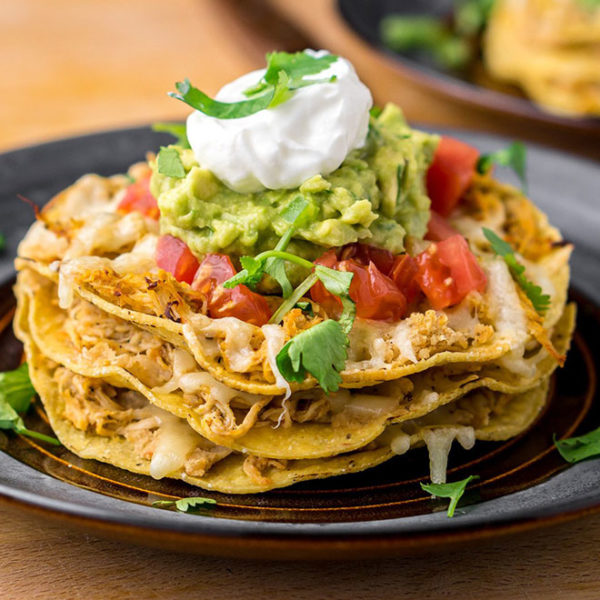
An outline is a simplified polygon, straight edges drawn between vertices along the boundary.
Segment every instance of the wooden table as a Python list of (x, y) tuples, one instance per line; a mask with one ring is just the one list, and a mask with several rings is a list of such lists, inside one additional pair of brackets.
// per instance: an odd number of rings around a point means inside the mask
[[(316, 44), (353, 58), (361, 77), (370, 85), (378, 102), (393, 100), (402, 104), (410, 120), (491, 130), (549, 142), (599, 158), (598, 140), (574, 139), (569, 135), (490, 114), (436, 96), (400, 76), (384, 61), (346, 30), (334, 11), (331, 0), (263, 0), (270, 6), (293, 20), (295, 29), (264, 17), (257, 0), (88, 0), (80, 3), (67, 0), (5, 0), (0, 15), (0, 94), (2, 98), (0, 140), (2, 150), (47, 139), (125, 125), (185, 117), (186, 107), (164, 95), (178, 79), (188, 76), (210, 94), (233, 77), (261, 65), (265, 51), (276, 48), (300, 49), (308, 31)], [(457, 550), (438, 550), (412, 557), (360, 563), (268, 563), (196, 557), (158, 551), (92, 537), (0, 506), (0, 599), (45, 599), (196, 598), (252, 600), (256, 598), (367, 599), (399, 598), (494, 599), (505, 598), (590, 600), (600, 598), (600, 515), (525, 534), (485, 541)]]

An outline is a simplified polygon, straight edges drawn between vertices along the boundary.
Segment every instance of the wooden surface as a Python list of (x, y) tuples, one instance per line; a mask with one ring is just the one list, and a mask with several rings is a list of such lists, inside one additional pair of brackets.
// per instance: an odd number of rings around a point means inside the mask
[[(0, 84), (1, 106), (0, 149), (7, 149), (51, 138), (168, 118), (183, 118), (187, 108), (164, 94), (186, 75), (211, 94), (230, 78), (261, 65), (264, 52), (272, 48), (299, 49), (308, 31), (315, 43), (352, 58), (362, 78), (372, 87), (377, 101), (393, 100), (402, 104), (409, 118), (418, 121), (491, 130), (548, 142), (598, 158), (598, 142), (493, 115), (441, 98), (400, 77), (391, 66), (349, 33), (334, 12), (330, 0), (270, 0), (268, 4), (295, 21), (296, 31), (264, 17), (256, 0), (87, 0), (79, 3), (68, 0), (4, 0), (0, 14)], [(196, 598), (252, 600), (256, 598), (367, 599), (498, 599), (502, 598), (590, 600), (600, 598), (600, 516), (590, 517), (541, 531), (482, 542), (467, 547), (390, 560), (348, 564), (267, 563), (197, 557), (158, 551), (92, 537), (0, 507), (0, 599), (191, 599)]]

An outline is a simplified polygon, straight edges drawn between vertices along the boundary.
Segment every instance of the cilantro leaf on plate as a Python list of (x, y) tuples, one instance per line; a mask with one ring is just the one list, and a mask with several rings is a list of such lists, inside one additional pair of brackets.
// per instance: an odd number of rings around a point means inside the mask
[(12, 430), (19, 434), (38, 439), (56, 445), (61, 445), (56, 438), (27, 429), (22, 419), (18, 413), (24, 413), (29, 409), (32, 399), (36, 392), (31, 383), (27, 364), (25, 363), (13, 371), (0, 373), (0, 429)]
[(483, 232), (486, 238), (490, 243), (493, 251), (504, 259), (515, 280), (523, 290), (531, 302), (537, 313), (542, 315), (550, 308), (551, 299), (548, 294), (544, 294), (540, 286), (536, 285), (525, 276), (525, 266), (518, 261), (511, 246), (490, 229), (484, 227)]
[(287, 381), (302, 382), (305, 378), (307, 372), (315, 377), (326, 393), (337, 391), (342, 380), (340, 374), (344, 367), (347, 356), (348, 339), (341, 325), (338, 321), (327, 319), (293, 337), (282, 349), (276, 357), (277, 366)]
[(186, 497), (175, 500), (166, 500), (156, 501), (152, 503), (152, 507), (170, 507), (174, 506), (179, 512), (195, 512), (199, 509), (206, 508), (211, 508), (217, 504), (216, 500), (204, 497)]
[(451, 500), (447, 511), (447, 517), (453, 517), (455, 509), (467, 486), (471, 481), (479, 478), (480, 477), (471, 475), (465, 479), (457, 482), (440, 484), (436, 484), (432, 483), (428, 484), (421, 483), (421, 488), (425, 491), (435, 496), (443, 498), (448, 498)]
[(159, 173), (169, 177), (180, 178), (184, 178), (186, 173), (178, 151), (172, 147), (161, 147), (157, 157), (157, 169)]
[(527, 190), (526, 171), (526, 146), (521, 142), (515, 141), (506, 148), (490, 153), (480, 155), (476, 167), (477, 171), (482, 174), (488, 172), (494, 164), (501, 166), (512, 168), (519, 178), (523, 190)]
[(584, 435), (560, 440), (554, 439), (554, 444), (561, 455), (567, 462), (574, 463), (581, 461), (585, 459), (600, 455), (600, 428), (598, 428)]

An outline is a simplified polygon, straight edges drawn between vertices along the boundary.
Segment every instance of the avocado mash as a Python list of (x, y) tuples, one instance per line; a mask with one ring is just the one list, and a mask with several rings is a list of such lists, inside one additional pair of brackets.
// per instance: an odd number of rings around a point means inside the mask
[(362, 240), (395, 253), (403, 252), (405, 235), (420, 237), (424, 235), (429, 217), (429, 200), (425, 191), (424, 175), (432, 159), (438, 140), (437, 136), (413, 130), (408, 126), (399, 108), (390, 104), (376, 117), (372, 117), (365, 146), (351, 152), (339, 168), (327, 176), (315, 175), (295, 189), (267, 190), (250, 194), (237, 193), (227, 187), (210, 171), (197, 164), (192, 151), (176, 146), (185, 170), (185, 176), (181, 178), (169, 177), (159, 173), (154, 163), (151, 191), (158, 200), (161, 213), (161, 233), (170, 234), (183, 240), (198, 257), (213, 252), (225, 253), (231, 256), (252, 255), (274, 247), (290, 225), (279, 215), (300, 194), (310, 203), (309, 217), (305, 226), (297, 230), (289, 247), (289, 251), (311, 260), (322, 254), (324, 248), (335, 247)]

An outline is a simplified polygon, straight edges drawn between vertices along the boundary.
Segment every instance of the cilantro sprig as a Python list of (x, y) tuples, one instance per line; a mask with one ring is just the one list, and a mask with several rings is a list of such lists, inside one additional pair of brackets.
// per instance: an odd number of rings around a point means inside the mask
[(19, 434), (23, 435), (56, 445), (61, 445), (56, 438), (28, 429), (19, 414), (27, 411), (36, 392), (29, 378), (28, 365), (25, 363), (12, 371), (0, 373), (0, 429), (7, 430), (12, 430)]
[(170, 177), (177, 178), (181, 178), (185, 177), (186, 172), (177, 149), (173, 147), (161, 147), (157, 157), (157, 171), (161, 174)]
[(480, 476), (472, 475), (462, 480), (452, 483), (436, 484), (432, 483), (428, 484), (420, 483), (422, 489), (427, 492), (435, 496), (443, 498), (448, 498), (451, 500), (447, 511), (447, 517), (453, 517), (457, 505), (464, 493), (467, 486), (470, 482), (479, 478)]
[(503, 258), (515, 280), (523, 290), (538, 314), (542, 315), (549, 309), (552, 300), (548, 294), (544, 294), (540, 286), (536, 285), (525, 276), (525, 266), (520, 263), (516, 257), (513, 249), (510, 245), (491, 230), (487, 228), (483, 228), (483, 232), (486, 238), (490, 243), (492, 249), (495, 253)]
[(267, 68), (264, 74), (256, 84), (245, 91), (245, 96), (249, 99), (236, 102), (221, 102), (212, 98), (192, 85), (188, 79), (176, 83), (177, 92), (169, 92), (170, 96), (184, 102), (193, 108), (209, 116), (221, 119), (232, 119), (246, 117), (265, 109), (275, 107), (289, 99), (295, 90), (313, 84), (335, 81), (335, 77), (324, 79), (305, 78), (319, 73), (326, 69), (339, 58), (335, 55), (329, 54), (317, 56), (303, 52), (292, 53), (282, 52), (267, 53)]
[(560, 440), (554, 439), (554, 444), (561, 455), (568, 463), (576, 463), (589, 458), (600, 455), (600, 428), (598, 428), (584, 435)]
[[(338, 320), (328, 319), (293, 337), (278, 353), (276, 360), (280, 372), (288, 382), (302, 382), (308, 373), (312, 374), (326, 392), (336, 391), (341, 381), (340, 372), (343, 368), (347, 357), (348, 335), (352, 327), (356, 312), (355, 305), (348, 294), (354, 273), (335, 270), (312, 262), (286, 251), (288, 245), (294, 233), (305, 221), (312, 209), (310, 203), (300, 194), (288, 206), (281, 215), (290, 225), (274, 249), (263, 252), (254, 257), (244, 256), (239, 259), (243, 269), (223, 284), (227, 289), (242, 284), (254, 289), (265, 274), (269, 274), (280, 283), (284, 300), (270, 319), (270, 323), (279, 323), (287, 312), (298, 306), (304, 296), (319, 280), (329, 292), (341, 300), (342, 312)], [(285, 262), (297, 264), (311, 273), (293, 290), (285, 270)]]
[(188, 497), (184, 498), (181, 498), (177, 500), (163, 500), (152, 502), (152, 507), (164, 508), (175, 507), (177, 511), (190, 513), (197, 512), (203, 509), (211, 508), (217, 504), (216, 500), (204, 497)]
[(476, 165), (477, 171), (482, 174), (487, 173), (492, 167), (495, 164), (513, 169), (521, 183), (522, 190), (525, 192), (527, 188), (526, 171), (526, 147), (521, 141), (515, 141), (505, 148), (494, 152), (480, 155)]

